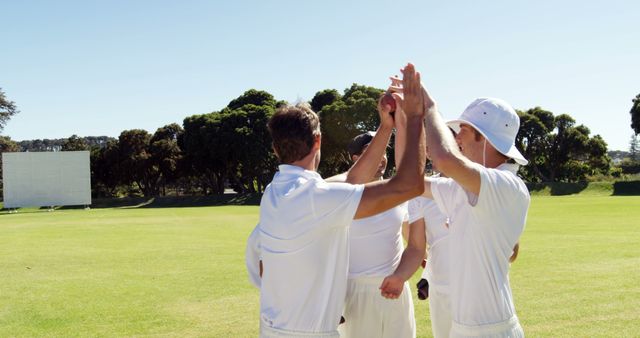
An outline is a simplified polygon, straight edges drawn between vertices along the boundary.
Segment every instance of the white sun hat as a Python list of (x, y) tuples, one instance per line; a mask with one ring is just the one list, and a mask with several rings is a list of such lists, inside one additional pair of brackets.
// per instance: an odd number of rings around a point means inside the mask
[(477, 98), (466, 108), (458, 119), (448, 121), (447, 125), (457, 133), (460, 131), (460, 124), (463, 123), (471, 126), (484, 136), (491, 145), (502, 154), (512, 159), (517, 163), (525, 166), (528, 162), (515, 146), (515, 140), (519, 129), (520, 123), (519, 117), (513, 108), (506, 102), (500, 99), (492, 98)]

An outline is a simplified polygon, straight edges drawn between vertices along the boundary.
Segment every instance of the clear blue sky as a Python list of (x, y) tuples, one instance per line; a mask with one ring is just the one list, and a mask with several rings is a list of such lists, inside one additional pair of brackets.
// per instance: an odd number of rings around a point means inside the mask
[(342, 90), (354, 83), (385, 88), (389, 77), (408, 61), (415, 63), (446, 118), (455, 118), (474, 97), (491, 96), (503, 98), (519, 110), (540, 106), (557, 114), (568, 113), (594, 133), (602, 135), (612, 149), (627, 150), (631, 134), (629, 112), (632, 98), (640, 92), (639, 1), (539, 1), (505, 0), (483, 1), (135, 1), (7, 1), (1, 1), (0, 87), (21, 109), (2, 132), (16, 140), (98, 135), (118, 136), (122, 130), (140, 128), (153, 132), (159, 127), (174, 122), (181, 123), (186, 116), (219, 110), (250, 87), (268, 91), (280, 100), (310, 100), (317, 91), (328, 88)]

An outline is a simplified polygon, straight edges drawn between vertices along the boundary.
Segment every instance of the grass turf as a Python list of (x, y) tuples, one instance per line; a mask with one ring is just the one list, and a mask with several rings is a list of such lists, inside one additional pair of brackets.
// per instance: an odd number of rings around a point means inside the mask
[[(117, 336), (142, 337), (256, 337), (258, 325), (258, 291), (248, 283), (244, 266), (244, 247), (246, 238), (256, 222), (258, 208), (254, 206), (231, 206), (227, 207), (66, 210), (48, 212), (29, 210), (15, 214), (0, 214), (0, 336), (95, 337)], [(640, 250), (638, 244), (640, 237), (640, 197), (586, 196), (534, 197), (521, 247), (521, 252), (511, 271), (511, 283), (519, 316), (528, 337), (620, 337), (637, 335), (640, 330)], [(418, 300), (414, 297), (419, 337), (431, 337), (427, 302)], [(412, 292), (417, 278), (417, 274), (412, 281)]]

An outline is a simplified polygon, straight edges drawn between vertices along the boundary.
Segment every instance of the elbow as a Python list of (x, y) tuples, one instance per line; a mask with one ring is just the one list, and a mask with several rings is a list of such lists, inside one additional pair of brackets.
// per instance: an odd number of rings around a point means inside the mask
[(401, 191), (402, 194), (409, 196), (409, 198), (413, 198), (422, 195), (425, 189), (424, 182), (424, 176), (416, 174), (415, 179), (410, 180), (406, 180), (402, 186)]
[(425, 187), (423, 175), (419, 175), (419, 180), (417, 180), (415, 184), (412, 185), (412, 188), (411, 193), (412, 197), (416, 197), (421, 195), (425, 192)]
[(333, 182), (343, 182), (351, 184), (365, 184), (369, 182), (373, 179), (373, 176), (365, 177), (364, 177), (354, 174), (350, 171), (337, 179), (333, 180)]

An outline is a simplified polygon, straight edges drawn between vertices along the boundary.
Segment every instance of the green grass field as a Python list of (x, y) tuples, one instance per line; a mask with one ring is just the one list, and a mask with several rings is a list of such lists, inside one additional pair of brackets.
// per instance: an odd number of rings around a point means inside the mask
[[(248, 283), (244, 266), (244, 248), (246, 238), (256, 222), (258, 208), (254, 206), (229, 206), (224, 207), (63, 210), (48, 212), (29, 210), (16, 214), (0, 214), (0, 337), (256, 337), (258, 325), (258, 291)], [(640, 197), (585, 196), (534, 197), (518, 260), (512, 265), (511, 282), (519, 316), (528, 337), (640, 337)], [(427, 302), (417, 300), (414, 295), (419, 337), (431, 337)]]

